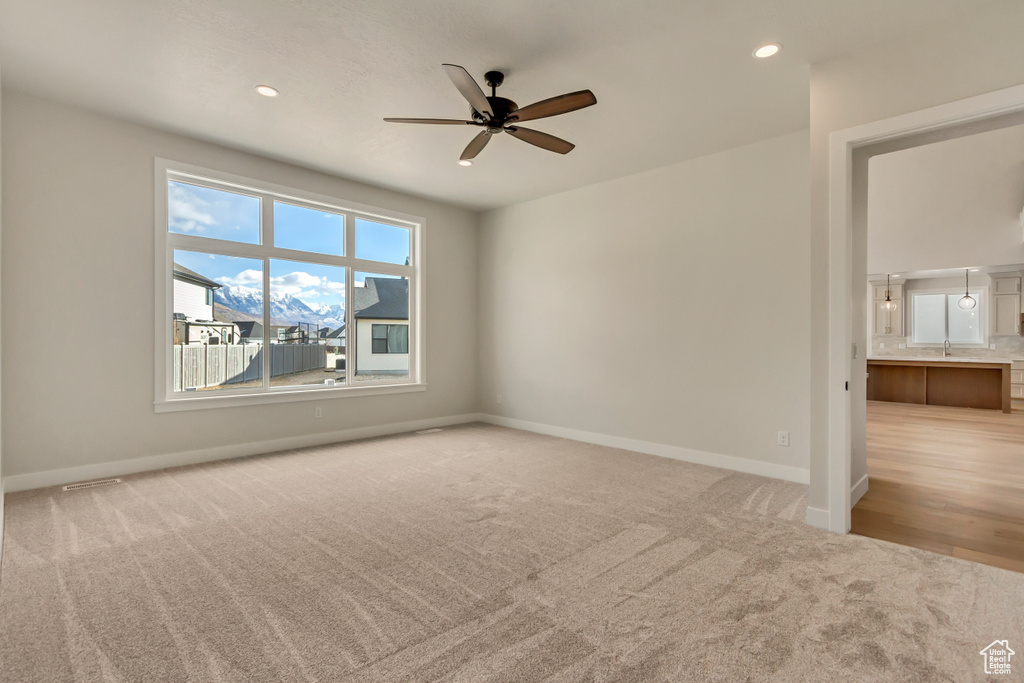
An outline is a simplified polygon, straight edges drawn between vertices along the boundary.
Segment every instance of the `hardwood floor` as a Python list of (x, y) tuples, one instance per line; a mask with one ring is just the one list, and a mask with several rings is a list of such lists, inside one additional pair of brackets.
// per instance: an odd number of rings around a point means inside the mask
[(870, 489), (852, 510), (852, 532), (1024, 573), (1024, 412), (1003, 413), (998, 411), (867, 401), (867, 464)]

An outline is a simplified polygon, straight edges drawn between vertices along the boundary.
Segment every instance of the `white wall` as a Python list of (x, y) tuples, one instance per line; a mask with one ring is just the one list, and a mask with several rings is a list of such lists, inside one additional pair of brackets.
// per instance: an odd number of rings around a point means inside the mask
[[(4, 454), (2, 446), (3, 438), (2, 430), (3, 418), (2, 410), (0, 410), (0, 567), (2, 563), (4, 534), (4, 493), (3, 466)], [(2, 174), (2, 144), (0, 144), (0, 244), (2, 244), (3, 205), (2, 200), (3, 193)], [(2, 359), (3, 337), (0, 331), (0, 403), (2, 403)], [(0, 266), (0, 329), (2, 331), (2, 266)], [(2, 113), (3, 107), (2, 88), (0, 88), (0, 139), (2, 139)], [(2, 264), (2, 249), (0, 249), (0, 264)]]
[[(880, 45), (867, 46), (863, 51), (830, 61), (812, 65), (810, 86), (811, 126), (811, 252), (812, 274), (811, 388), (810, 397), (812, 428), (810, 506), (821, 511), (828, 506), (828, 348), (829, 304), (828, 143), (831, 132), (1024, 83), (1024, 43), (1019, 32), (1024, 23), (1024, 4), (1016, 0), (999, 0), (986, 5), (965, 20), (929, 28), (927, 32)], [(866, 344), (864, 286), (867, 273), (866, 229), (861, 225), (861, 235), (855, 235), (851, 288), (856, 298), (851, 309), (855, 336), (862, 350)], [(863, 434), (865, 388), (862, 352), (859, 361), (851, 364), (851, 404), (854, 408), (853, 429)], [(854, 460), (851, 484), (856, 482), (867, 467)]]
[[(284, 438), (475, 412), (477, 353), (477, 214), (435, 202), (379, 189), (10, 91), (3, 95), (3, 206), (2, 321), (6, 342), (3, 355), (4, 475), (9, 477), (44, 471), (239, 444), (262, 443)], [(154, 232), (153, 157), (166, 158), (426, 217), (426, 368), (429, 385), (425, 392), (323, 400), (323, 419), (313, 420), (313, 403), (305, 402), (156, 414), (153, 408)], [(109, 337), (108, 306), (98, 311), (88, 304), (94, 300), (120, 302), (117, 323), (143, 335), (135, 344), (89, 344)], [(38, 333), (51, 329), (75, 330), (74, 335)]]
[(360, 319), (356, 321), (357, 333), (356, 346), (354, 350), (356, 357), (356, 368), (358, 372), (367, 373), (375, 371), (408, 372), (409, 368), (409, 355), (393, 353), (376, 354), (372, 353), (372, 325), (377, 324), (397, 324), (408, 325), (408, 320), (388, 319)]
[[(809, 463), (809, 179), (807, 133), (803, 131), (668, 167), (485, 213), (480, 237), (481, 411), (503, 417), (804, 469)], [(776, 446), (777, 430), (791, 431), (791, 447)]]
[(949, 268), (1016, 264), (1024, 262), (1024, 245), (1020, 217), (1024, 202), (1024, 126), (1014, 126), (871, 157), (869, 162), (868, 197), (868, 273), (892, 273)]
[(209, 289), (192, 283), (179, 280), (175, 278), (173, 282), (173, 313), (181, 313), (194, 320), (213, 320), (213, 306), (207, 303), (207, 293)]

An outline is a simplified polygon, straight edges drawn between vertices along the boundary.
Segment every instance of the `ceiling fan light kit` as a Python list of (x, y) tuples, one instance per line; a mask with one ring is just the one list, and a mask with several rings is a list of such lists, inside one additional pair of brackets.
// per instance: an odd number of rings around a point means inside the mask
[(499, 71), (488, 71), (485, 75), (485, 82), (491, 89), (491, 95), (487, 96), (468, 72), (461, 65), (443, 64), (444, 68), (450, 79), (470, 105), (470, 120), (413, 118), (384, 118), (385, 122), (442, 125), (470, 125), (483, 128), (466, 147), (459, 160), (460, 165), (468, 166), (484, 148), (493, 136), (504, 132), (529, 144), (560, 154), (567, 154), (575, 147), (572, 143), (540, 131), (521, 127), (517, 123), (563, 114), (596, 104), (596, 98), (590, 90), (583, 90), (543, 100), (521, 108), (512, 100), (497, 96), (496, 89), (503, 84), (504, 74)]

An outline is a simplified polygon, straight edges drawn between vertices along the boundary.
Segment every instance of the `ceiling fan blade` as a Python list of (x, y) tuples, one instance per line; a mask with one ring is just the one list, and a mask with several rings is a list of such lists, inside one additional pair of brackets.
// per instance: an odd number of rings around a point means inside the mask
[(589, 89), (576, 92), (565, 94), (537, 102), (522, 108), (513, 113), (509, 120), (514, 122), (533, 120), (565, 113), (581, 109), (596, 104), (596, 97)]
[(455, 125), (477, 125), (475, 122), (466, 120), (444, 119), (420, 118), (383, 118), (385, 122), (428, 124)]
[(489, 103), (484, 93), (466, 69), (460, 66), (451, 64), (443, 64), (444, 68), (454, 85), (475, 110), (489, 119), (493, 117)]
[(470, 160), (476, 157), (482, 151), (489, 141), (492, 136), (486, 131), (481, 131), (478, 135), (474, 137), (465, 149), (459, 160)]
[(504, 130), (514, 137), (528, 143), (556, 153), (565, 154), (571, 151), (575, 146), (574, 144), (549, 134), (530, 129), (509, 126)]

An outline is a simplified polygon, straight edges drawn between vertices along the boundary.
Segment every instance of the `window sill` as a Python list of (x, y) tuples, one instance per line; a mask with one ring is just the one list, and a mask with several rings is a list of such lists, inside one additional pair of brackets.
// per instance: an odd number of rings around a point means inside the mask
[(395, 384), (353, 387), (321, 387), (248, 394), (188, 396), (154, 401), (154, 412), (158, 413), (246, 406), (316, 400), (328, 400), (361, 396), (421, 392), (426, 390), (426, 383), (413, 383), (409, 384)]

